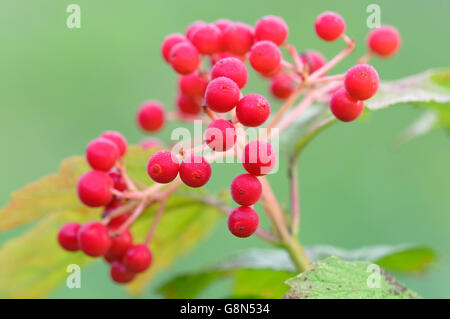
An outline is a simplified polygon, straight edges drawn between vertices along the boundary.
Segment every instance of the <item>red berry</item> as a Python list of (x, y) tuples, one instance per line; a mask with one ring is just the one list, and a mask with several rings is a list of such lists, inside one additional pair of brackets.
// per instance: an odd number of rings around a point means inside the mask
[(127, 190), (127, 186), (125, 181), (121, 175), (117, 170), (112, 170), (107, 174), (112, 178), (113, 182), (113, 188), (121, 192)]
[(152, 256), (151, 252), (147, 246), (143, 244), (133, 245), (128, 249), (123, 257), (122, 261), (128, 271), (136, 273), (145, 271), (151, 264), (152, 260)]
[(283, 19), (279, 17), (275, 16), (266, 16), (257, 21), (255, 28), (255, 39), (258, 41), (265, 40), (273, 41), (276, 45), (280, 45), (284, 43), (288, 36), (289, 31), (287, 25)]
[(241, 99), (237, 105), (236, 110), (236, 115), (238, 119), (243, 125), (247, 126), (254, 127), (258, 126), (262, 124), (266, 121), (270, 114), (270, 105), (268, 101), (261, 95), (257, 94), (248, 94)]
[(208, 24), (207, 23), (203, 21), (196, 21), (194, 22), (188, 26), (185, 33), (187, 38), (191, 41), (192, 41), (192, 37), (196, 30), (204, 25)]
[(192, 43), (197, 49), (199, 53), (209, 55), (218, 52), (222, 49), (222, 34), (219, 28), (212, 24), (204, 24), (199, 26), (198, 26), (192, 34), (190, 38)]
[(255, 210), (250, 207), (246, 206), (242, 206), (234, 209), (231, 213), (228, 218), (228, 227), (231, 233), (236, 236), (241, 238), (245, 238), (251, 236), (255, 232), (257, 228), (259, 223), (259, 219), (258, 215)]
[(317, 17), (315, 23), (315, 30), (318, 36), (322, 39), (326, 41), (333, 41), (340, 37), (345, 31), (346, 27), (344, 19), (338, 14), (333, 12), (324, 12)]
[(365, 100), (371, 98), (377, 92), (379, 84), (379, 77), (377, 71), (371, 66), (367, 64), (359, 64), (354, 66), (348, 70), (345, 76), (344, 84), (347, 91), (350, 95), (356, 99), (361, 100)]
[(231, 194), (234, 201), (240, 205), (246, 206), (250, 206), (254, 204), (259, 200), (262, 193), (262, 186), (258, 178), (250, 174), (242, 174), (233, 179), (231, 186)]
[(116, 144), (117, 147), (119, 151), (119, 157), (121, 157), (126, 153), (127, 147), (127, 142), (124, 136), (120, 133), (116, 131), (106, 131), (100, 136), (103, 138), (109, 139), (111, 141)]
[(344, 87), (339, 88), (332, 96), (330, 103), (330, 108), (335, 117), (340, 120), (344, 122), (349, 122), (354, 120), (359, 117), (362, 112), (364, 107), (364, 103), (354, 98), (350, 95), (348, 93)]
[(308, 50), (300, 55), (300, 58), (302, 62), (308, 69), (308, 73), (313, 73), (319, 69), (324, 65), (326, 64), (326, 60), (324, 56), (319, 52), (311, 50)]
[(282, 57), (280, 49), (272, 42), (266, 40), (257, 42), (253, 45), (250, 52), (249, 59), (251, 66), (257, 71), (263, 73), (269, 73), (275, 70), (280, 67)]
[(192, 98), (203, 97), (205, 93), (208, 82), (205, 78), (197, 73), (194, 73), (180, 76), (179, 85), (180, 90), (183, 94)]
[(272, 171), (276, 163), (276, 156), (271, 145), (264, 141), (259, 140), (255, 140), (247, 144), (244, 149), (242, 161), (243, 166), (247, 172), (253, 175), (258, 176), (266, 175)]
[(222, 119), (218, 119), (209, 124), (205, 132), (205, 139), (207, 144), (212, 150), (221, 152), (229, 149), (235, 145), (236, 139), (236, 131), (233, 125), (229, 121)]
[(230, 111), (236, 106), (239, 101), (240, 95), (240, 91), (238, 85), (232, 80), (228, 78), (224, 77), (219, 77), (210, 81), (207, 87), (205, 95), (205, 101), (206, 105), (216, 112), (224, 113)]
[(243, 55), (247, 53), (251, 48), (253, 44), (254, 40), (253, 30), (249, 25), (242, 23), (233, 23), (228, 26), (223, 33), (223, 43), (226, 50), (234, 54), (239, 55)]
[(152, 132), (157, 131), (162, 128), (165, 122), (165, 113), (163, 107), (161, 103), (157, 101), (149, 101), (142, 105), (138, 111), (137, 116), (137, 121), (141, 129), (145, 131)]
[(176, 155), (169, 151), (165, 150), (161, 150), (153, 154), (150, 158), (147, 165), (147, 170), (148, 174), (155, 182), (160, 183), (168, 183), (172, 181), (177, 177), (180, 166)]
[(193, 72), (199, 67), (200, 63), (200, 58), (198, 50), (189, 42), (182, 42), (177, 44), (171, 49), (170, 54), (170, 63), (173, 68), (177, 73), (182, 74), (188, 74)]
[(287, 98), (288, 96), (292, 94), (295, 89), (295, 87), (294, 83), (291, 78), (287, 75), (283, 74), (281, 74), (272, 78), (271, 82), (270, 89), (273, 95), (278, 98), (283, 99)]
[(111, 243), (110, 247), (106, 253), (104, 257), (108, 262), (112, 262), (116, 260), (121, 260), (127, 250), (132, 246), (133, 242), (133, 238), (131, 232), (128, 230), (123, 231), (119, 236), (111, 237)]
[(133, 272), (128, 271), (126, 267), (122, 263), (118, 261), (114, 261), (111, 266), (110, 271), (110, 275), (112, 280), (116, 282), (121, 284), (130, 282), (135, 278), (136, 274)]
[(374, 53), (383, 58), (387, 58), (395, 54), (399, 49), (401, 45), (401, 39), (400, 35), (398, 31), (395, 27), (386, 25), (379, 28), (373, 29), (369, 34), (367, 40), (367, 44), (370, 50)]
[(197, 115), (202, 112), (202, 107), (198, 99), (187, 96), (182, 93), (178, 95), (176, 102), (178, 109), (182, 114)]
[(78, 244), (81, 250), (87, 255), (93, 257), (103, 256), (108, 250), (111, 244), (111, 241), (109, 236), (107, 227), (101, 223), (96, 221), (91, 221), (82, 226), (81, 227), (78, 233)]
[(183, 42), (187, 41), (186, 37), (181, 34), (175, 33), (174, 34), (170, 34), (164, 38), (161, 48), (161, 53), (165, 61), (169, 63), (171, 49), (177, 44)]
[(106, 173), (101, 171), (97, 171), (93, 170), (85, 173), (81, 176), (78, 182), (77, 188), (78, 196), (83, 203), (88, 206), (93, 207), (98, 207), (107, 205), (111, 201), (112, 197), (111, 190), (114, 184), (110, 176)]
[(71, 251), (75, 251), (79, 250), (78, 242), (77, 237), (78, 232), (81, 226), (77, 223), (72, 222), (66, 224), (61, 227), (58, 233), (57, 238), (60, 245), (60, 246), (66, 250)]
[(187, 185), (195, 188), (200, 187), (206, 184), (210, 178), (211, 174), (211, 169), (210, 164), (206, 161), (204, 157), (190, 154), (181, 163), (179, 172), (181, 180)]
[(220, 60), (214, 65), (211, 71), (211, 75), (212, 79), (220, 77), (226, 77), (234, 81), (238, 86), (241, 90), (246, 84), (248, 79), (248, 72), (246, 67), (244, 63), (240, 60), (236, 58), (232, 57), (228, 57)]
[(119, 152), (118, 148), (115, 143), (108, 139), (104, 138), (98, 138), (91, 141), (88, 145), (86, 151), (86, 158), (88, 162), (92, 168), (97, 170), (106, 171), (110, 170), (115, 164), (119, 157)]

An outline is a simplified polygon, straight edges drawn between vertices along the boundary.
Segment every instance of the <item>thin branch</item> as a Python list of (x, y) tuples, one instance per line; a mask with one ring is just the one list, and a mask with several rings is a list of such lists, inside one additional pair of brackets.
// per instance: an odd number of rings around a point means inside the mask
[(164, 212), (166, 206), (167, 200), (167, 198), (166, 198), (162, 200), (161, 200), (157, 211), (152, 222), (150, 229), (146, 237), (145, 242), (144, 240), (145, 245), (148, 245), (150, 242), (153, 236), (157, 226)]
[(299, 200), (300, 202), (299, 192), (297, 166), (295, 161), (291, 161), (289, 170), (290, 186), (290, 191), (291, 209), (292, 219), (291, 224), (292, 222), (291, 230), (294, 236), (298, 236), (300, 225), (300, 207)]
[(118, 169), (121, 176), (124, 180), (127, 186), (127, 189), (133, 191), (133, 192), (137, 190), (137, 187), (128, 175), (124, 164), (123, 158), (122, 158), (118, 161), (117, 165), (117, 169)]

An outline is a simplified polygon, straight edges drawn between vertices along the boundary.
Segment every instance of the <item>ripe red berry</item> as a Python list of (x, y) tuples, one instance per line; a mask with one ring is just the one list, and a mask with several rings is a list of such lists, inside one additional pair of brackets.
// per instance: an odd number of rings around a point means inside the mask
[(283, 69), (282, 65), (280, 64), (277, 68), (269, 72), (264, 73), (260, 73), (261, 76), (265, 78), (269, 78), (269, 79), (274, 77), (282, 73)]
[(228, 51), (234, 54), (239, 55), (243, 55), (247, 53), (251, 48), (254, 42), (254, 37), (252, 28), (248, 25), (243, 23), (237, 22), (239, 23), (233, 23), (227, 27), (223, 33), (223, 40), (224, 48)]
[(111, 243), (110, 247), (106, 253), (104, 257), (110, 263), (116, 260), (121, 260), (127, 250), (132, 246), (133, 242), (133, 238), (131, 232), (128, 230), (123, 231), (119, 236), (111, 237)]
[(97, 170), (106, 171), (110, 170), (115, 164), (119, 157), (119, 152), (118, 148), (115, 143), (108, 139), (104, 138), (98, 138), (91, 141), (88, 145), (86, 149), (86, 158), (88, 162), (92, 168)]
[(262, 186), (258, 178), (250, 174), (242, 174), (233, 179), (231, 186), (231, 194), (233, 199), (237, 204), (245, 206), (250, 206), (254, 204), (259, 200), (262, 193)]
[(152, 260), (152, 256), (151, 252), (147, 246), (143, 244), (134, 245), (129, 248), (124, 255), (122, 261), (128, 271), (136, 273), (138, 272), (142, 272), (149, 268), (151, 264)]
[(179, 172), (181, 180), (187, 185), (195, 188), (200, 187), (204, 185), (209, 181), (211, 174), (211, 169), (210, 164), (206, 161), (204, 157), (192, 154), (187, 156), (181, 163)]
[(231, 233), (236, 236), (241, 238), (245, 238), (251, 236), (255, 232), (257, 228), (259, 223), (259, 219), (258, 215), (255, 210), (250, 207), (246, 206), (242, 206), (234, 209), (231, 213), (228, 218), (228, 227)]
[(269, 73), (275, 70), (280, 67), (282, 57), (280, 49), (272, 42), (266, 40), (257, 42), (253, 45), (250, 52), (249, 59), (251, 66), (257, 71), (263, 73)]
[(174, 33), (175, 34), (170, 34), (164, 38), (161, 48), (161, 53), (165, 61), (169, 63), (171, 48), (172, 50), (173, 46), (179, 43), (187, 41), (186, 37), (182, 34)]
[(165, 122), (165, 113), (163, 107), (161, 103), (157, 101), (149, 101), (141, 106), (137, 113), (137, 122), (142, 130), (146, 131), (151, 132), (157, 131), (162, 128)]
[(333, 93), (330, 103), (330, 108), (335, 117), (340, 120), (344, 122), (349, 122), (354, 120), (359, 117), (362, 112), (364, 107), (364, 103), (354, 98), (350, 95), (348, 93), (344, 87), (342, 87)]
[(228, 57), (220, 60), (216, 63), (214, 65), (211, 71), (211, 75), (212, 79), (220, 77), (226, 77), (234, 81), (238, 86), (241, 90), (246, 84), (248, 79), (248, 72), (246, 67), (244, 63), (240, 60), (236, 58), (232, 57)]
[(113, 182), (113, 188), (117, 190), (122, 192), (128, 189), (125, 181), (121, 175), (117, 170), (112, 170), (107, 174), (112, 178)]
[(322, 39), (326, 41), (333, 41), (340, 37), (345, 31), (346, 27), (344, 19), (338, 14), (334, 12), (324, 12), (317, 17), (315, 23), (315, 30), (318, 36)]
[(300, 58), (302, 62), (308, 69), (308, 73), (313, 73), (319, 69), (324, 65), (326, 64), (326, 60), (325, 58), (320, 52), (312, 50), (308, 50), (301, 54)]
[(139, 142), (140, 146), (145, 149), (158, 147), (162, 147), (163, 145), (163, 144), (159, 139), (151, 137), (147, 137), (149, 138), (145, 138)]
[(182, 75), (179, 80), (179, 86), (180, 90), (183, 94), (192, 98), (196, 98), (201, 97), (202, 99), (205, 93), (208, 82), (204, 77), (197, 73), (193, 73), (186, 75)]
[(289, 31), (287, 25), (283, 19), (279, 17), (275, 16), (266, 16), (257, 21), (254, 32), (256, 41), (268, 40), (274, 42), (276, 45), (280, 45), (284, 43), (288, 36)]
[(236, 115), (238, 119), (243, 125), (251, 127), (255, 127), (261, 125), (266, 121), (270, 114), (270, 105), (268, 101), (261, 95), (257, 94), (248, 94), (241, 99), (237, 105), (236, 110)]
[(110, 176), (106, 173), (101, 171), (97, 171), (93, 170), (85, 173), (81, 176), (78, 182), (77, 189), (79, 199), (86, 205), (92, 207), (98, 207), (107, 205), (111, 201), (112, 197), (111, 190), (114, 184)]
[(292, 80), (288, 75), (284, 74), (280, 74), (272, 78), (270, 86), (270, 89), (273, 95), (278, 98), (283, 99), (287, 98), (288, 96), (292, 94), (295, 88), (294, 82)]
[(59, 231), (57, 237), (60, 246), (66, 250), (71, 251), (75, 251), (79, 250), (77, 235), (80, 228), (80, 224), (72, 222), (71, 222), (62, 226)]
[(78, 235), (78, 244), (81, 250), (87, 255), (93, 257), (103, 256), (108, 250), (111, 244), (111, 241), (109, 236), (107, 227), (101, 223), (96, 221), (91, 221), (82, 226), (79, 230)]
[(190, 38), (192, 43), (197, 49), (199, 53), (209, 55), (218, 52), (222, 49), (222, 34), (219, 28), (212, 24), (204, 24), (197, 27), (193, 32)]
[(229, 121), (222, 119), (218, 119), (209, 124), (205, 132), (205, 140), (207, 144), (212, 150), (221, 152), (229, 149), (233, 147), (236, 141), (236, 131), (233, 125)]
[(192, 41), (192, 37), (196, 30), (202, 26), (207, 24), (206, 22), (202, 21), (196, 21), (192, 23), (187, 27), (187, 28), (185, 33), (187, 38), (191, 41)]
[(200, 63), (200, 58), (198, 50), (189, 42), (180, 42), (173, 47), (170, 52), (170, 63), (172, 67), (177, 73), (182, 74), (188, 74), (193, 72), (199, 67)]
[(202, 110), (202, 106), (199, 102), (199, 98), (193, 98), (186, 95), (182, 93), (178, 95), (176, 102), (178, 109), (182, 114), (195, 115), (196, 115), (200, 114)]
[(168, 183), (172, 181), (177, 177), (179, 170), (180, 166), (176, 155), (169, 151), (165, 150), (161, 150), (153, 154), (150, 158), (147, 165), (147, 170), (148, 174), (155, 182), (160, 183)]
[(264, 141), (259, 140), (255, 140), (247, 144), (244, 149), (242, 161), (243, 166), (246, 171), (251, 174), (257, 176), (261, 176), (270, 173), (273, 169), (276, 163), (276, 156), (271, 145)]
[(116, 131), (106, 131), (100, 136), (103, 138), (109, 139), (111, 141), (116, 144), (117, 147), (119, 151), (119, 157), (121, 157), (126, 153), (127, 147), (127, 141), (124, 136), (120, 133)]
[(383, 58), (387, 58), (395, 54), (399, 49), (401, 45), (401, 39), (400, 35), (398, 31), (395, 27), (386, 25), (379, 28), (373, 29), (369, 34), (367, 40), (367, 44), (370, 50), (374, 53)]
[(135, 278), (136, 274), (133, 272), (128, 271), (126, 267), (124, 266), (122, 262), (116, 261), (114, 261), (111, 266), (110, 271), (110, 275), (112, 280), (116, 282), (121, 284), (130, 282)]
[(224, 77), (219, 77), (210, 81), (207, 87), (205, 95), (205, 101), (206, 105), (216, 112), (224, 113), (230, 111), (236, 106), (239, 101), (240, 95), (240, 91), (238, 85), (232, 80), (228, 78)]
[(345, 76), (344, 84), (347, 91), (350, 95), (356, 99), (361, 100), (365, 100), (371, 98), (377, 92), (379, 84), (379, 77), (377, 71), (371, 66), (367, 64), (359, 64), (354, 66), (348, 70)]

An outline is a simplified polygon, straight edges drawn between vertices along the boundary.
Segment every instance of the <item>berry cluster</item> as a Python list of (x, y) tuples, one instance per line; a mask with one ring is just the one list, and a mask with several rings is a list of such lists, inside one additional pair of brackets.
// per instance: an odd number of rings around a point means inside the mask
[[(204, 186), (210, 180), (212, 171), (210, 162), (221, 156), (238, 157), (246, 173), (234, 177), (230, 189), (232, 199), (239, 206), (228, 212), (228, 229), (236, 237), (249, 237), (258, 230), (259, 217), (253, 206), (262, 198), (264, 209), (278, 234), (272, 234), (262, 229), (257, 233), (263, 237), (269, 235), (289, 246), (298, 215), (292, 217), (292, 226), (287, 225), (281, 209), (265, 176), (273, 171), (277, 161), (275, 151), (270, 142), (274, 128), (278, 128), (278, 134), (316, 100), (329, 102), (331, 113), (342, 122), (354, 121), (362, 113), (365, 101), (376, 94), (379, 84), (378, 72), (366, 62), (374, 55), (384, 58), (394, 55), (401, 45), (400, 35), (394, 27), (384, 26), (371, 31), (367, 39), (368, 53), (344, 74), (328, 75), (333, 67), (354, 51), (355, 42), (345, 34), (346, 26), (344, 19), (335, 12), (324, 12), (317, 17), (314, 25), (317, 36), (327, 42), (342, 39), (346, 44), (345, 49), (328, 61), (319, 51), (309, 50), (299, 53), (295, 47), (287, 42), (290, 30), (284, 20), (273, 15), (260, 18), (253, 27), (244, 23), (221, 19), (211, 23), (197, 21), (187, 27), (185, 34), (175, 33), (169, 35), (162, 41), (161, 56), (178, 75), (176, 103), (177, 112), (173, 114), (166, 112), (161, 102), (154, 100), (147, 101), (137, 110), (136, 121), (141, 130), (148, 132), (160, 131), (169, 119), (185, 120), (206, 119), (208, 123), (203, 136), (203, 144), (177, 152), (165, 149), (155, 152), (147, 162), (147, 174), (155, 183), (146, 189), (138, 188), (128, 176), (122, 158), (127, 150), (127, 142), (119, 132), (108, 131), (90, 142), (86, 150), (86, 158), (92, 170), (82, 175), (78, 183), (78, 197), (88, 207), (104, 207), (101, 222), (92, 221), (84, 225), (70, 223), (63, 226), (58, 235), (59, 244), (68, 251), (82, 250), (86, 254), (93, 257), (103, 256), (111, 265), (111, 278), (118, 283), (126, 283), (150, 266), (153, 258), (148, 246), (159, 218), (155, 218), (144, 243), (134, 244), (129, 228), (144, 210), (154, 201), (161, 201), (157, 217), (163, 212), (167, 198), (181, 184), (196, 188)], [(283, 100), (283, 104), (271, 117), (272, 107), (264, 96), (254, 93), (242, 94), (249, 77), (247, 62), (257, 74), (270, 81), (269, 90), (274, 97)], [(261, 126), (267, 122), (266, 133), (248, 142), (243, 128)], [(160, 143), (153, 139), (142, 142), (143, 147), (161, 147)], [(291, 61), (284, 60), (283, 50), (289, 54)], [(294, 108), (289, 116), (284, 116), (289, 108)], [(293, 104), (302, 97), (297, 106)]]
[[(119, 233), (117, 232), (130, 216), (131, 212), (125, 210), (121, 215), (105, 219), (101, 222), (91, 221), (83, 225), (71, 222), (62, 226), (58, 234), (58, 241), (63, 248), (69, 251), (76, 251), (80, 250), (87, 255), (93, 257), (102, 257), (111, 264), (110, 273), (112, 279), (120, 284), (129, 282), (140, 272), (144, 271), (151, 265), (152, 255), (146, 245), (133, 243), (133, 236), (129, 230), (125, 229)], [(92, 170), (85, 173), (79, 179), (77, 188), (79, 199), (88, 207), (105, 207), (101, 217), (106, 217), (125, 204), (126, 200), (114, 195), (114, 191), (119, 193), (127, 191), (128, 187), (120, 171), (122, 158), (125, 154), (127, 149), (127, 141), (119, 132), (109, 131), (89, 143), (86, 150), (86, 158)]]

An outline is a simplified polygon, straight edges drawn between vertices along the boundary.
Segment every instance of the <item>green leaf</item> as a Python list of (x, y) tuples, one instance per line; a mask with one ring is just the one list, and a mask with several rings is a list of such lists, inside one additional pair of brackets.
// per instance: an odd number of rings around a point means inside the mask
[(365, 106), (371, 110), (375, 110), (405, 103), (421, 104), (423, 106), (432, 106), (434, 103), (439, 104), (446, 104), (450, 102), (450, 90), (445, 86), (437, 84), (436, 79), (448, 76), (450, 70), (430, 70), (423, 73), (398, 80), (381, 83), (377, 94), (372, 98), (365, 102)]
[(284, 298), (297, 299), (339, 299), (343, 298), (348, 299), (403, 299), (418, 298), (418, 295), (399, 282), (388, 273), (377, 266), (373, 267), (369, 262), (355, 261), (351, 262), (342, 260), (336, 257), (329, 257), (321, 261), (314, 263), (313, 269), (302, 273), (286, 281), (291, 288), (286, 294)]
[[(231, 255), (225, 260), (200, 272), (180, 275), (172, 279), (158, 289), (167, 298), (195, 298), (203, 290), (215, 281), (224, 278), (231, 278), (233, 282), (233, 297), (270, 298), (281, 298), (288, 288), (281, 283), (286, 279), (296, 274), (296, 269), (287, 252), (281, 249), (251, 249)], [(424, 271), (431, 264), (436, 261), (436, 255), (433, 250), (423, 246), (402, 244), (395, 246), (382, 245), (365, 247), (353, 250), (348, 250), (325, 245), (310, 246), (306, 248), (309, 258), (314, 261), (332, 256), (336, 256), (349, 261), (357, 260), (375, 263), (386, 269), (394, 271), (413, 272)]]
[(81, 253), (73, 253), (65, 251), (58, 244), (56, 238), (56, 234), (60, 226), (65, 223), (71, 221), (76, 220), (80, 222), (84, 222), (90, 219), (89, 215), (83, 213), (78, 211), (61, 211), (61, 214), (53, 214), (45, 217), (41, 220), (32, 228), (20, 237), (12, 239), (2, 246), (0, 253), (0, 298), (40, 298), (46, 295), (66, 279), (69, 274), (66, 271), (68, 265), (75, 264), (82, 266), (94, 260)]
[[(43, 178), (14, 193), (11, 201), (0, 212), (0, 229), (5, 230), (32, 222), (37, 223), (21, 236), (9, 240), (0, 249), (0, 298), (36, 298), (43, 297), (60, 284), (68, 275), (65, 268), (70, 264), (84, 265), (95, 260), (84, 256), (81, 252), (69, 253), (60, 248), (56, 239), (58, 229), (65, 223), (70, 221), (83, 223), (89, 220), (100, 220), (100, 210), (84, 207), (77, 197), (76, 186), (79, 176), (89, 169), (83, 157), (72, 157), (63, 162), (58, 173)], [(141, 274), (126, 288), (133, 293), (141, 293), (156, 273), (171, 265), (175, 259), (189, 251), (199, 241), (210, 233), (221, 215), (217, 209), (207, 205), (176, 191), (168, 200), (164, 214), (159, 223), (151, 243), (154, 260), (152, 266), (147, 272)], [(145, 149), (135, 146), (129, 146), (125, 160), (128, 173), (133, 179), (144, 185), (152, 184), (145, 169), (148, 159), (155, 150)], [(150, 226), (157, 206), (148, 207), (131, 229), (136, 242), (142, 242)]]
[[(430, 70), (420, 74), (393, 81), (382, 82), (376, 95), (365, 102), (365, 111), (361, 118), (373, 111), (404, 104), (411, 104), (426, 109), (428, 118), (426, 122), (422, 121), (417, 123), (405, 133), (407, 138), (403, 140), (406, 140), (426, 134), (433, 129), (443, 127), (450, 129), (450, 69), (442, 70)], [(329, 109), (328, 105), (317, 103), (307, 108), (287, 129), (281, 142), (288, 148), (293, 163), (305, 146), (319, 133), (325, 128), (338, 121), (334, 120)], [(286, 117), (292, 117), (291, 113), (287, 113)]]

